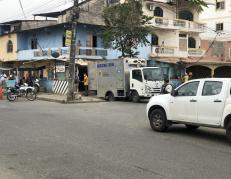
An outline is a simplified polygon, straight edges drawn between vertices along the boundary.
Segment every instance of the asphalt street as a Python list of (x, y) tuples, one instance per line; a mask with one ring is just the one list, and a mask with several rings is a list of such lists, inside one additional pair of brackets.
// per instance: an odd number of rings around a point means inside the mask
[(225, 179), (230, 179), (231, 173), (230, 167), (231, 161), (231, 146), (226, 140), (224, 131), (216, 129), (203, 128), (193, 131), (188, 130), (182, 125), (171, 127), (167, 133), (159, 133), (152, 131), (145, 116), (145, 111), (146, 103), (140, 103), (136, 104), (127, 102), (67, 104), (62, 104), (40, 101), (33, 102), (22, 100), (16, 102), (0, 101), (0, 179), (150, 179), (216, 179), (220, 178)]

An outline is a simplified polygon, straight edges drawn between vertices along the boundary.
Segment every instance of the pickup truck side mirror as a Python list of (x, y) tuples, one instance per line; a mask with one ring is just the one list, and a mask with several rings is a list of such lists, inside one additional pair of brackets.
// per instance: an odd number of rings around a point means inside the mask
[(172, 90), (171, 95), (174, 97), (178, 95), (178, 91), (174, 90)]

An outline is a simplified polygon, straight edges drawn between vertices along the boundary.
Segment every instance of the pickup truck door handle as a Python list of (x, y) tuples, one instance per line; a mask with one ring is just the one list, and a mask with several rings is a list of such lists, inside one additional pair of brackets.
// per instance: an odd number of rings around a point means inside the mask
[(222, 100), (217, 99), (215, 100), (213, 101), (215, 102), (222, 102)]
[(190, 102), (197, 102), (197, 100), (193, 99), (191, 99)]

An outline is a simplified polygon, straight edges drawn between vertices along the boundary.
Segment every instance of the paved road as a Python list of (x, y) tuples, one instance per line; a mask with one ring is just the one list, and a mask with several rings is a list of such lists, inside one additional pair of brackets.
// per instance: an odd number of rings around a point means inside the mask
[(165, 133), (156, 133), (151, 130), (145, 116), (145, 103), (136, 104), (124, 102), (105, 103), (75, 104), (68, 105), (38, 101), (34, 102), (24, 101), (19, 101), (14, 103), (10, 103), (6, 101), (0, 101), (0, 179), (101, 179), (150, 179), (201, 179), (215, 179), (220, 178), (225, 179), (229, 179), (231, 174), (230, 166), (231, 158), (231, 146), (225, 141), (225, 131), (203, 128), (193, 132), (188, 130), (183, 126), (177, 126), (170, 128), (169, 132)]

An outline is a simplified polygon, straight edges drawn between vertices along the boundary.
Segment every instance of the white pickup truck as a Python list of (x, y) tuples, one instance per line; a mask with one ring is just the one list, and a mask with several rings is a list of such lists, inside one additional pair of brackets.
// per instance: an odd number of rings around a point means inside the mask
[(147, 105), (146, 111), (150, 122), (150, 125), (153, 130), (162, 132), (166, 130), (167, 128), (173, 124), (185, 124), (187, 128), (191, 129), (195, 129), (200, 126), (204, 126), (218, 128), (222, 128), (226, 130), (227, 139), (231, 142), (231, 78), (209, 78), (203, 79), (192, 80), (185, 83), (181, 85), (177, 88), (170, 94), (161, 95), (152, 97)]

